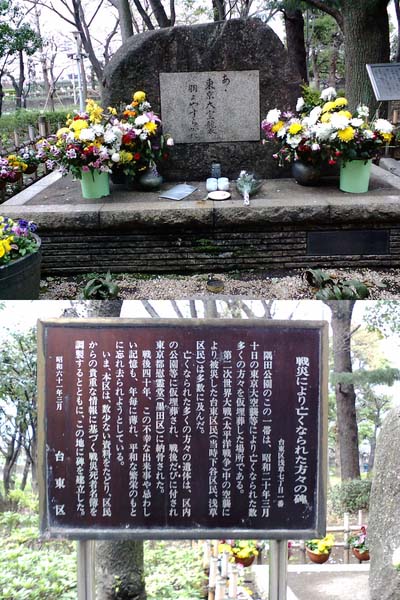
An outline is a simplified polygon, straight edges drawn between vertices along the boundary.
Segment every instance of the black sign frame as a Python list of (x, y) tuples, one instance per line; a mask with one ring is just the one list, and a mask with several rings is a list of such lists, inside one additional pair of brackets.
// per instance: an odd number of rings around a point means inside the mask
[[(38, 429), (40, 514), (41, 532), (45, 538), (67, 538), (80, 540), (101, 539), (199, 539), (249, 538), (270, 539), (306, 539), (324, 534), (326, 526), (327, 464), (328, 380), (328, 323), (319, 321), (279, 321), (259, 319), (250, 320), (234, 319), (115, 319), (55, 319), (38, 322)], [(217, 527), (126, 527), (122, 528), (92, 527), (75, 527), (54, 526), (50, 517), (49, 502), (47, 451), (47, 433), (50, 425), (47, 421), (46, 410), (47, 397), (46, 386), (46, 346), (49, 329), (54, 328), (78, 329), (129, 328), (191, 328), (195, 329), (204, 326), (214, 327), (221, 330), (233, 327), (261, 330), (316, 330), (318, 334), (318, 351), (319, 359), (318, 374), (318, 446), (316, 452), (316, 485), (314, 491), (314, 506), (312, 526), (289, 529), (283, 527), (278, 529)]]

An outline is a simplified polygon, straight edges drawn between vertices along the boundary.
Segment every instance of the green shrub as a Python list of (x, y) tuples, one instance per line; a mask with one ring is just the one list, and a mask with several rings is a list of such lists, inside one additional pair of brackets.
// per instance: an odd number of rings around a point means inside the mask
[(59, 124), (63, 125), (69, 111), (44, 112), (36, 110), (31, 111), (27, 110), (19, 110), (14, 113), (1, 116), (0, 119), (0, 131), (3, 139), (8, 136), (13, 142), (13, 133), (15, 129), (19, 134), (21, 143), (28, 140), (28, 126), (33, 125), (37, 133), (38, 130), (38, 122), (39, 116), (45, 116), (49, 123), (50, 132), (54, 133), (58, 128)]
[(369, 502), (371, 487), (371, 480), (367, 479), (356, 479), (343, 482), (332, 487), (329, 492), (328, 499), (331, 512), (338, 516), (342, 516), (344, 512), (356, 513), (359, 510), (369, 508)]

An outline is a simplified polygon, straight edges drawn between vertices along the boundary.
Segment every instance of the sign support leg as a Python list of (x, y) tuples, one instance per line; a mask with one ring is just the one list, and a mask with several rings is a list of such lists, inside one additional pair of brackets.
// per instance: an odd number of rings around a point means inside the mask
[(270, 546), (269, 581), (269, 600), (287, 600), (287, 563), (288, 557), (287, 544), (287, 540), (270, 540)]
[(95, 542), (91, 540), (86, 540), (84, 541), (78, 541), (78, 548), (77, 559), (78, 567), (78, 600), (95, 600)]

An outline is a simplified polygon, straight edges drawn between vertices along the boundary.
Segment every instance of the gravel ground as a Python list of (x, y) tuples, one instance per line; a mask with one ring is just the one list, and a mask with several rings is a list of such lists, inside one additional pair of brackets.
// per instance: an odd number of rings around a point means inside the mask
[[(288, 275), (281, 276), (268, 274), (247, 272), (213, 275), (213, 277), (223, 281), (223, 289), (218, 293), (222, 295), (270, 299), (314, 299), (316, 290), (310, 287), (303, 277), (304, 270), (297, 270)], [(210, 293), (207, 289), (207, 275), (169, 276), (139, 276), (131, 274), (115, 274), (113, 279), (120, 285), (120, 299), (148, 299), (161, 300), (209, 297)], [(332, 277), (343, 279), (357, 279), (365, 283), (368, 287), (370, 292), (369, 299), (400, 299), (400, 269), (381, 270), (361, 269), (354, 270), (344, 269), (323, 270)], [(47, 277), (42, 280), (40, 299), (75, 299), (81, 296), (84, 285), (93, 274), (70, 277)]]

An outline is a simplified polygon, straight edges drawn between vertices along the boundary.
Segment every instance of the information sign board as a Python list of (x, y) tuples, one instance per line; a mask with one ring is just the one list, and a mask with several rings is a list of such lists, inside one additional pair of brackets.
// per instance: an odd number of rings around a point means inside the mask
[(400, 100), (400, 63), (384, 63), (380, 64), (367, 64), (366, 67), (374, 92), (376, 99), (380, 101)]
[(42, 533), (79, 539), (114, 538), (177, 538), (258, 537), (276, 539), (316, 536), (325, 526), (327, 324), (316, 322), (284, 322), (265, 320), (188, 320), (62, 319), (39, 323), (39, 421), (41, 513)]

